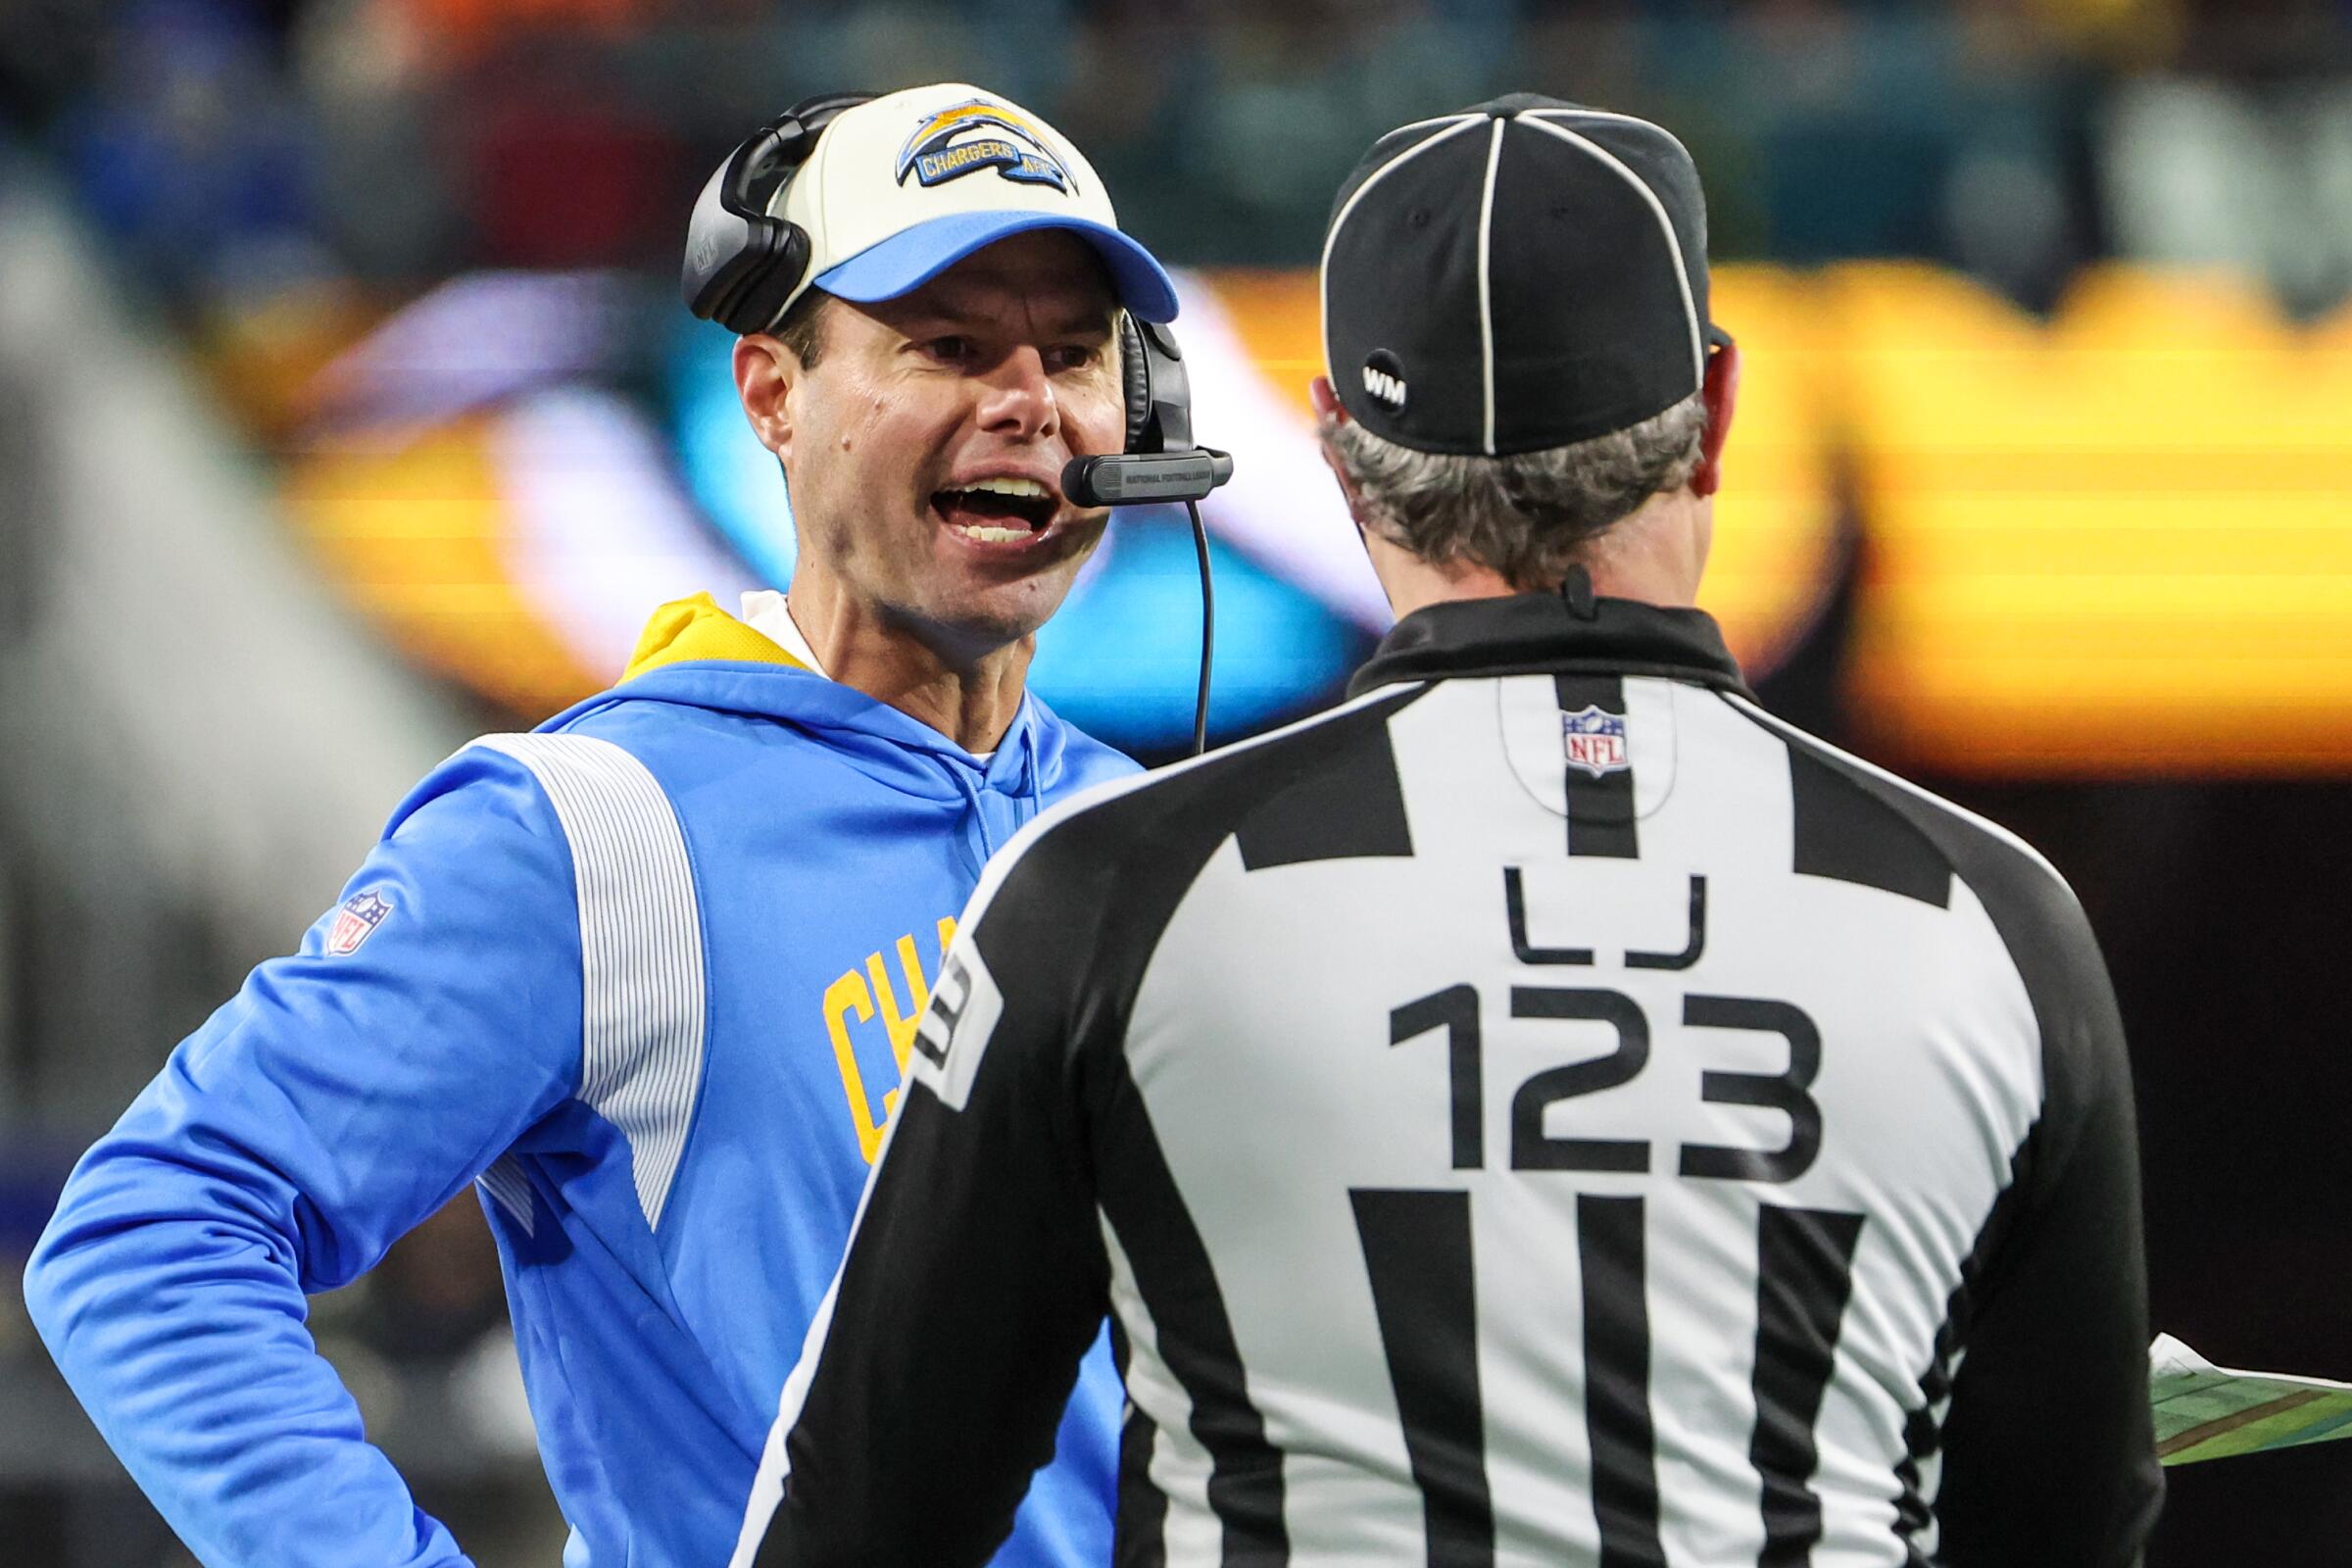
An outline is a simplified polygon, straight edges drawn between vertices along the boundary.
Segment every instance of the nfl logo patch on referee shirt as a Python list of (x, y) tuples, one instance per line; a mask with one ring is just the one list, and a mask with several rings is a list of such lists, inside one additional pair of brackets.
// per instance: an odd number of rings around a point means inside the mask
[(325, 941), (324, 951), (327, 956), (344, 956), (356, 952), (391, 910), (392, 906), (380, 893), (371, 890), (350, 896), (338, 909)]
[(1625, 718), (1588, 704), (1581, 711), (1561, 714), (1564, 750), (1567, 763), (1589, 773), (1595, 778), (1630, 768)]

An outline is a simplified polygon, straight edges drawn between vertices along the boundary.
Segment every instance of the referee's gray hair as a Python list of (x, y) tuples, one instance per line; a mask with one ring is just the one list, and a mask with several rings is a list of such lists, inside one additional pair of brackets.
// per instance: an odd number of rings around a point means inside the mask
[(1320, 431), (1352, 488), (1366, 523), (1391, 542), (1435, 564), (1465, 561), (1493, 569), (1521, 590), (1555, 587), (1588, 545), (1656, 493), (1681, 488), (1698, 466), (1707, 417), (1702, 396), (1697, 393), (1628, 428), (1567, 445), (1502, 457), (1429, 453), (1398, 445), (1350, 420), (1324, 419)]

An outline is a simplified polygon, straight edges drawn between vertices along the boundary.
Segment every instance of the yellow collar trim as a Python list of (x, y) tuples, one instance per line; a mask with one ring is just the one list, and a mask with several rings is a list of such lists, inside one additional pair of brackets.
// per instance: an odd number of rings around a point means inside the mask
[(806, 670), (808, 666), (767, 636), (721, 609), (708, 591), (662, 605), (651, 616), (621, 676), (623, 682), (669, 663), (698, 661), (724, 661), (774, 663)]

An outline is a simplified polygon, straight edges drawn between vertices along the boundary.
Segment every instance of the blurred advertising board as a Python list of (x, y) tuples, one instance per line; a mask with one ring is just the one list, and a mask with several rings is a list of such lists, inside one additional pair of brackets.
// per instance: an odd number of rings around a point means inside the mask
[[(1704, 595), (1753, 677), (1826, 635), (1854, 730), (1918, 766), (1990, 776), (2299, 775), (2352, 768), (2352, 313), (2294, 325), (2253, 284), (2219, 275), (2104, 268), (2085, 273), (2053, 318), (2034, 319), (1961, 276), (1914, 264), (1861, 263), (1806, 271), (1726, 265), (1715, 271), (1715, 310), (1746, 358)], [(720, 595), (789, 579), (793, 544), (782, 480), (735, 408), (725, 332), (685, 318), (665, 293), (621, 275), (497, 273), (456, 278), (376, 324), (318, 377), (282, 469), (290, 510), (330, 575), (418, 660), (528, 720), (609, 681), (654, 603), (705, 588)], [(1388, 618), (1316, 446), (1304, 386), (1322, 367), (1311, 273), (1189, 274), (1178, 328), (1193, 373), (1200, 438), (1236, 453), (1237, 480), (1206, 506), (1219, 574), (1217, 732), (1244, 734), (1328, 702)], [(1189, 730), (1199, 591), (1180, 514), (1124, 514), (1039, 646), (1035, 684), (1074, 721), (1133, 750), (1165, 755)]]

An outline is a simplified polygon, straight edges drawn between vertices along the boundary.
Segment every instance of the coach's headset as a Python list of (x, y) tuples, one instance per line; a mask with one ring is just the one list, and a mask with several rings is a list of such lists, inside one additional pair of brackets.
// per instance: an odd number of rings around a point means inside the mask
[[(692, 215), (682, 272), (682, 296), (691, 313), (743, 335), (772, 328), (808, 270), (812, 245), (806, 229), (768, 211), (777, 191), (810, 156), (820, 133), (837, 117), (874, 94), (830, 94), (803, 101), (764, 125), (735, 149), (703, 188)], [(1204, 749), (1213, 631), (1213, 601), (1207, 545), (1197, 503), (1232, 477), (1232, 457), (1193, 442), (1188, 377), (1177, 345), (1165, 324), (1143, 321), (1123, 309), (1118, 314), (1125, 418), (1123, 453), (1074, 457), (1059, 475), (1063, 494), (1078, 507), (1105, 507), (1182, 503), (1191, 515), (1201, 576), (1203, 611), (1202, 650), (1195, 730), (1195, 752)]]

